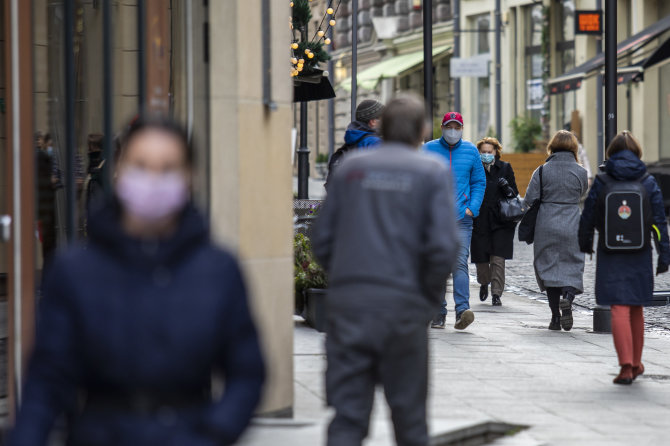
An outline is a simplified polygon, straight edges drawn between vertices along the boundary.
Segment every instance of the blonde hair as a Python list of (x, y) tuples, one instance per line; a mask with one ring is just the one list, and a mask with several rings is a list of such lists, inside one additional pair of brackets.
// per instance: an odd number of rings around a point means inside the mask
[(576, 137), (572, 132), (565, 130), (559, 130), (552, 137), (547, 146), (547, 153), (550, 155), (560, 152), (571, 152), (574, 156), (576, 161), (578, 161), (578, 157), (579, 143)]
[(503, 149), (501, 143), (497, 139), (493, 137), (485, 137), (481, 139), (475, 144), (477, 148), (481, 153), (481, 146), (485, 144), (489, 144), (489, 145), (493, 146), (496, 152), (496, 158), (500, 159)]

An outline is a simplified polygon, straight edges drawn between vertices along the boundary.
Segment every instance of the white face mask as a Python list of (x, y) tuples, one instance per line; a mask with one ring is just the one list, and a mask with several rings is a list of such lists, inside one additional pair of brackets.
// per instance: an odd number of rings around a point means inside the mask
[(450, 128), (446, 128), (448, 129), (443, 129), (443, 137), (447, 143), (451, 146), (457, 144), (460, 140), (462, 136), (462, 130), (458, 130)]

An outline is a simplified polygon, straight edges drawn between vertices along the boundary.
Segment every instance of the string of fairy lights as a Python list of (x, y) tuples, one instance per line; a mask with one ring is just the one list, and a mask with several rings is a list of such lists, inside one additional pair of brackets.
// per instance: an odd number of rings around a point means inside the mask
[(337, 5), (333, 8), (335, 0), (328, 0), (328, 5), (319, 25), (312, 38), (307, 40), (307, 26), (312, 16), (310, 3), (314, 0), (295, 0), (290, 2), (292, 14), (289, 20), (289, 25), (293, 35), (291, 46), (292, 52), (290, 60), (291, 66), (291, 77), (311, 74), (318, 67), (319, 63), (324, 62), (330, 59), (328, 52), (324, 50), (324, 46), (329, 46), (332, 42), (327, 32), (337, 24), (336, 17), (342, 0), (337, 0)]

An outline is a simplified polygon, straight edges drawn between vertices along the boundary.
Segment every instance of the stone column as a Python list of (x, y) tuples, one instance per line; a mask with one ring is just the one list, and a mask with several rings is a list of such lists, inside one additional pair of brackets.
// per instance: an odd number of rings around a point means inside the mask
[[(235, 251), (240, 257), (246, 276), (253, 311), (262, 339), (268, 373), (261, 413), (290, 417), (293, 404), (293, 289), (291, 148), (290, 143), (292, 89), (288, 69), (290, 36), (287, 18), (290, 14), (289, 3), (284, 0), (271, 0), (271, 31), (261, 27), (261, 0), (228, 0), (210, 2), (210, 125), (211, 222), (216, 239)], [(278, 109), (270, 111), (262, 104), (262, 41), (270, 43), (272, 50), (272, 95)]]

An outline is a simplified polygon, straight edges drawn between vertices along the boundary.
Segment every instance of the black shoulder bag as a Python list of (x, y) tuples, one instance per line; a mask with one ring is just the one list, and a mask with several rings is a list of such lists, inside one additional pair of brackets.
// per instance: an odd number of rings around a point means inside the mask
[(531, 245), (534, 241), (537, 216), (542, 202), (543, 192), (543, 187), (542, 174), (543, 166), (540, 166), (539, 170), (540, 188), (540, 195), (538, 199), (525, 213), (519, 225), (518, 232), (518, 239)]
[[(521, 221), (527, 209), (526, 208), (523, 202), (510, 186), (505, 177), (501, 177), (499, 180), (498, 185), (499, 190), (503, 193), (503, 197), (498, 200), (498, 216), (501, 222), (515, 224)], [(508, 165), (508, 169), (511, 170), (511, 166)]]

